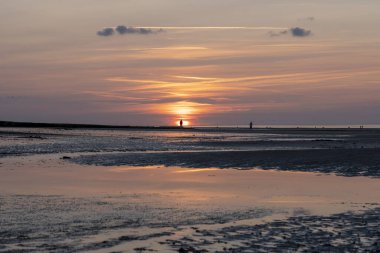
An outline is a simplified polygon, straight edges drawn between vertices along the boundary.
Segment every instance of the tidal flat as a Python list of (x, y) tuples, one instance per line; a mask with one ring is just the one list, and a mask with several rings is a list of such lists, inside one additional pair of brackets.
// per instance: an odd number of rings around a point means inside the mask
[(48, 128), (0, 128), (0, 252), (232, 252), (376, 252), (380, 250), (380, 130), (374, 129), (165, 129), (160, 130), (144, 129), (70, 129)]

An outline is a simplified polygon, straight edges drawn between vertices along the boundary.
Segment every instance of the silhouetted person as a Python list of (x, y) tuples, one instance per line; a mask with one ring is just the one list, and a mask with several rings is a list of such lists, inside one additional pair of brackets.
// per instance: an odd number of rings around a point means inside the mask
[(253, 127), (253, 122), (250, 122), (249, 127), (251, 130)]
[(181, 118), (180, 122), (180, 126), (182, 129), (183, 125), (183, 120)]

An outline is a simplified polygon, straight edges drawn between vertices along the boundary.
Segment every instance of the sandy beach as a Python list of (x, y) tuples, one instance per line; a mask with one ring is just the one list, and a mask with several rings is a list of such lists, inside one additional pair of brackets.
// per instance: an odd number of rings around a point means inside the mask
[(154, 130), (23, 128), (0, 128), (0, 252), (241, 252), (267, 252), (279, 250), (290, 252), (361, 252), (380, 250), (380, 192), (379, 173), (380, 130), (373, 129), (214, 129)]

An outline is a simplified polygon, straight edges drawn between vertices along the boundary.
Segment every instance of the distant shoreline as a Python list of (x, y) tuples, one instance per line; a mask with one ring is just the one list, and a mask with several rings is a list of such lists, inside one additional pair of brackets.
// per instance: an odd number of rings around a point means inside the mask
[[(139, 126), (119, 125), (113, 125), (91, 124), (84, 124), (62, 123), (46, 123), (24, 122), (2, 121), (0, 121), (0, 127), (9, 127), (32, 128), (44, 128), (77, 129), (184, 129), (178, 126)], [(190, 127), (186, 127), (186, 129), (193, 129)]]
[[(249, 129), (249, 126), (240, 125), (234, 126), (189, 126), (185, 127), (175, 126), (143, 126), (121, 125), (90, 124), (62, 123), (51, 123), (29, 122), (0, 121), (0, 128), (10, 127), (29, 128), (46, 128), (69, 129), (117, 129), (124, 130), (132, 129), (159, 130), (193, 130), (197, 129), (210, 130), (277, 130), (324, 130), (362, 130), (359, 125), (346, 126), (342, 125), (324, 125), (326, 126), (318, 125), (315, 126), (311, 125), (267, 125), (269, 126), (261, 125), (256, 125), (253, 129)], [(364, 125), (364, 129), (380, 129), (380, 125)]]

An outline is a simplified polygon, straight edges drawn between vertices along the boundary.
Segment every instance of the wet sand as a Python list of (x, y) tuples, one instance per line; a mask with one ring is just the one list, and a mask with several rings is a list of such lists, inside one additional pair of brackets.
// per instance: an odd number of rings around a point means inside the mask
[(248, 225), (242, 225), (228, 226), (220, 229), (208, 230), (195, 228), (190, 237), (188, 235), (176, 240), (167, 239), (165, 243), (179, 252), (209, 252), (208, 249), (213, 248), (212, 252), (378, 252), (380, 249), (380, 237), (379, 220), (380, 208), (362, 213), (346, 213), (327, 216), (308, 216), (294, 217), (283, 220), (278, 220), (262, 224), (252, 226)]
[(375, 148), (361, 149), (325, 149), (303, 150), (276, 150), (254, 151), (223, 151), (179, 152), (130, 153), (86, 155), (74, 158), (73, 161), (81, 164), (100, 165), (106, 166), (121, 165), (146, 166), (158, 165), (171, 166), (179, 166), (195, 168), (205, 168), (214, 167), (224, 169), (251, 169), (256, 168), (273, 170), (272, 169), (291, 171), (333, 173), (345, 176), (361, 176), (380, 177), (380, 149)]
[[(218, 133), (212, 132), (130, 131), (58, 130), (54, 129), (30, 130), (11, 129), (0, 133), (2, 157), (0, 161), (0, 252), (76, 252), (80, 251), (109, 252), (254, 252), (282, 251), (295, 252), (362, 252), (379, 250), (380, 230), (380, 185), (378, 177), (378, 140), (374, 131), (309, 132), (290, 130), (285, 133), (230, 132)], [(272, 142), (274, 148), (267, 150)], [(338, 144), (344, 147), (333, 147)]]
[[(108, 252), (117, 248), (127, 250), (149, 248), (161, 251), (201, 249), (229, 250), (235, 247), (238, 253), (243, 247), (238, 241), (248, 240), (244, 231), (239, 240), (228, 237), (227, 229), (245, 230), (270, 231), (272, 227), (270, 223), (277, 217), (284, 219), (291, 217), (312, 217), (316, 221), (320, 220), (314, 215), (329, 215), (350, 211), (361, 211), (375, 208), (380, 205), (380, 185), (377, 179), (365, 177), (343, 177), (305, 172), (290, 172), (255, 170), (221, 170), (216, 168), (198, 169), (178, 167), (86, 166), (76, 165), (58, 155), (36, 155), (32, 156), (3, 158), (0, 170), (1, 214), (2, 227), (1, 240), (5, 250), (47, 251), (82, 251), (103, 249)], [(266, 227), (244, 227), (250, 224), (260, 223), (263, 218), (267, 220)], [(289, 223), (289, 233), (297, 220), (285, 220)], [(261, 244), (265, 241), (273, 238), (261, 237)], [(137, 236), (132, 231), (136, 231), (141, 235)], [(136, 247), (131, 249), (131, 241)], [(211, 241), (205, 244), (206, 237)], [(217, 228), (212, 224), (221, 224)]]

